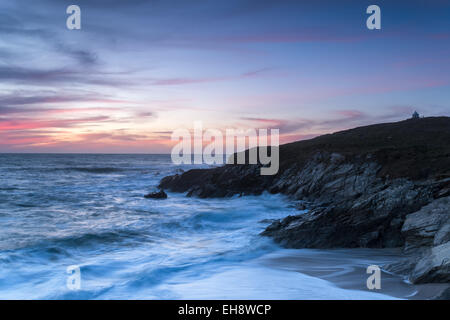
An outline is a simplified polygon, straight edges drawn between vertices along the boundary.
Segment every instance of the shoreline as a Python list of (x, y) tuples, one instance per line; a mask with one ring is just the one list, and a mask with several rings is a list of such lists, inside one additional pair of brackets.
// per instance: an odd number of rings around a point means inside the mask
[[(401, 261), (404, 257), (401, 252), (401, 248), (371, 249), (363, 248), (341, 249), (283, 249), (266, 255), (257, 259), (262, 265), (271, 268), (281, 270), (293, 271), (317, 278), (325, 280), (340, 288), (348, 290), (382, 294), (397, 299), (417, 300), (434, 299), (447, 288), (450, 284), (440, 283), (414, 284), (410, 283), (402, 276), (388, 272), (383, 267), (384, 265)], [(370, 275), (366, 273), (366, 268), (372, 264), (381, 266), (381, 289), (369, 290), (366, 286), (367, 279)]]
[(232, 165), (206, 169), (195, 169), (162, 178), (158, 188), (174, 192), (185, 193), (188, 197), (209, 198), (229, 198), (235, 196), (261, 195), (265, 192), (289, 196), (298, 212), (273, 221), (261, 234), (270, 238), (283, 247), (300, 249), (365, 248), (402, 248), (408, 259), (388, 264), (385, 269), (407, 277), (413, 284), (436, 283), (450, 283), (450, 159), (449, 155), (450, 117), (430, 117), (418, 119), (410, 119), (394, 123), (384, 123), (351, 129), (279, 146), (280, 164), (278, 175), (270, 176), (261, 176), (259, 170), (262, 164)]

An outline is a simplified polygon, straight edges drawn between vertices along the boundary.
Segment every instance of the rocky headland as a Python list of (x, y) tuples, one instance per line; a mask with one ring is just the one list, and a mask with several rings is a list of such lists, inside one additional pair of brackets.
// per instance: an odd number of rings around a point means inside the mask
[(187, 196), (208, 197), (228, 197), (236, 195), (257, 195), (265, 192), (286, 194), (293, 201), (299, 210), (299, 215), (290, 216), (270, 224), (262, 234), (289, 248), (344, 248), (367, 247), (377, 248), (402, 247), (405, 257), (401, 263), (385, 266), (386, 271), (406, 275), (412, 283), (450, 283), (450, 117), (429, 117), (367, 126), (325, 135), (310, 140), (300, 141), (280, 146), (280, 168), (278, 174), (271, 176), (260, 176), (259, 165), (226, 165), (217, 168), (192, 170), (162, 179), (159, 187), (175, 192), (187, 192)]

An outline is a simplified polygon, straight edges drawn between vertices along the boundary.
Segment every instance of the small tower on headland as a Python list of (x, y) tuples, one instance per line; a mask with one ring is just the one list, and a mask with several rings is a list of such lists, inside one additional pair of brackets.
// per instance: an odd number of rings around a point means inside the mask
[(412, 114), (412, 119), (419, 119), (420, 117), (418, 112), (417, 111), (413, 111), (415, 112)]

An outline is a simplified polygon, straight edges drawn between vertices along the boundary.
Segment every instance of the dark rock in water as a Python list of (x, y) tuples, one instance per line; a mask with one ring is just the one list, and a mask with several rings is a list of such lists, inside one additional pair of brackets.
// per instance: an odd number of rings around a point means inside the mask
[(209, 169), (196, 169), (190, 170), (184, 173), (166, 177), (161, 180), (159, 187), (176, 192), (187, 192), (187, 196), (196, 196), (202, 198), (213, 198), (230, 197), (237, 194), (242, 195), (259, 195), (266, 189), (273, 177), (271, 176), (261, 176), (259, 166), (255, 165), (226, 165), (222, 167)]
[(153, 192), (152, 192), (144, 196), (145, 198), (158, 199), (167, 199), (168, 196), (167, 195), (164, 191), (165, 190), (159, 190), (161, 191)]

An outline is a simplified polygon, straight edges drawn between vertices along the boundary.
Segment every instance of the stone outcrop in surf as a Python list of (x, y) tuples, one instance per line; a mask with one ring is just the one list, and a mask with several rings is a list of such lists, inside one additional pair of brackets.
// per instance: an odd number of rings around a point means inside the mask
[(167, 199), (167, 194), (163, 191), (165, 190), (158, 190), (160, 191), (151, 192), (144, 196), (144, 198), (151, 199)]
[(436, 117), (432, 118), (412, 119), (399, 122), (374, 125), (352, 129), (280, 146), (280, 169), (278, 174), (273, 176), (259, 176), (259, 165), (227, 165), (217, 168), (190, 171), (162, 179), (159, 187), (177, 192), (187, 192), (187, 196), (210, 197), (229, 197), (237, 194), (241, 195), (260, 194), (266, 192), (284, 194), (297, 203), (299, 209), (308, 210), (272, 223), (261, 235), (271, 237), (281, 245), (292, 248), (377, 247), (404, 247), (405, 252), (413, 255), (401, 266), (387, 266), (393, 271), (407, 274), (412, 282), (449, 282), (449, 249), (450, 143), (450, 117)]

